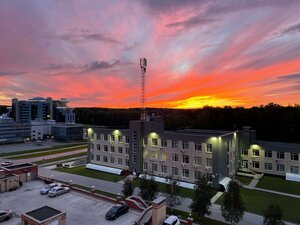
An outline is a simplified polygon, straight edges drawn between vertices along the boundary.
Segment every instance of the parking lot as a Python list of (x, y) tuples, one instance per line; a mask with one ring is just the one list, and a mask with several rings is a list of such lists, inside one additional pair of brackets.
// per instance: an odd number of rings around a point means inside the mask
[(95, 198), (91, 196), (86, 196), (78, 192), (73, 191), (54, 198), (50, 198), (46, 195), (41, 195), (39, 190), (45, 186), (44, 182), (36, 181), (26, 182), (20, 189), (15, 191), (2, 193), (0, 195), (0, 209), (9, 209), (14, 212), (14, 216), (9, 220), (1, 223), (1, 225), (20, 225), (20, 217), (22, 213), (25, 213), (46, 205), (54, 208), (63, 212), (67, 212), (67, 224), (72, 225), (103, 225), (107, 224), (112, 225), (114, 224), (131, 225), (137, 220), (140, 214), (136, 211), (131, 210), (127, 213), (121, 216), (114, 221), (108, 221), (104, 218), (106, 213), (114, 204), (107, 202)]

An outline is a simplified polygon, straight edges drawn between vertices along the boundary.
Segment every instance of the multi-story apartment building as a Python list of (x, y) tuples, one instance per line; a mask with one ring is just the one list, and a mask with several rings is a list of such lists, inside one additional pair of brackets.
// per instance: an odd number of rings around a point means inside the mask
[(131, 121), (128, 129), (112, 129), (97, 127), (90, 129), (89, 137), (90, 137), (89, 145), (88, 164), (101, 165), (102, 168), (113, 168), (129, 170), (136, 173), (151, 174), (155, 176), (162, 177), (172, 176), (177, 179), (185, 182), (194, 183), (200, 176), (204, 175), (211, 181), (214, 186), (218, 186), (219, 182), (227, 177), (232, 177), (239, 170), (248, 172), (267, 173), (277, 175), (284, 175), (287, 173), (299, 174), (299, 162), (300, 144), (296, 144), (272, 142), (260, 141), (256, 140), (255, 131), (249, 127), (245, 127), (241, 130), (234, 131), (196, 130), (191, 129), (172, 131), (165, 131), (163, 121), (157, 117), (152, 120), (143, 122), (139, 121)]

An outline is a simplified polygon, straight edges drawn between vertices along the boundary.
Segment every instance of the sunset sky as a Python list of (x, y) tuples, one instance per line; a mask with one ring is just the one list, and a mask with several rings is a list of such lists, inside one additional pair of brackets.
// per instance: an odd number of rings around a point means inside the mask
[(230, 105), (248, 107), (273, 102), (284, 105), (300, 103), (300, 0), (294, 0), (164, 0), (106, 0), (67, 0), (0, 0), (0, 104), (11, 105), (11, 98), (26, 99), (36, 97), (68, 98), (71, 106), (116, 107), (126, 108), (139, 106), (140, 86), (140, 78), (139, 57), (148, 58), (148, 66), (146, 76), (146, 107), (197, 108), (205, 105), (218, 106)]

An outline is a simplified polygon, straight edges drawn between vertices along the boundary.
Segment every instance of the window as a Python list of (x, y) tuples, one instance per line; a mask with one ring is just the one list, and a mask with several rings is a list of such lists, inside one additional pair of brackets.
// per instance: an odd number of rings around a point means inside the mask
[(280, 172), (284, 172), (285, 170), (285, 168), (283, 164), (277, 164), (277, 171)]
[(259, 150), (257, 149), (252, 149), (252, 155), (255, 156), (259, 156)]
[(265, 170), (271, 171), (272, 169), (272, 163), (265, 163)]
[(115, 146), (110, 146), (111, 148), (111, 152), (115, 152)]
[(182, 149), (189, 149), (189, 143), (184, 141), (183, 143), (182, 141)]
[(188, 165), (189, 161), (189, 156), (187, 155), (183, 155), (182, 157), (182, 161), (183, 163), (187, 163)]
[(167, 147), (167, 140), (165, 139), (161, 139), (161, 146), (163, 147)]
[(130, 141), (129, 137), (127, 136), (124, 138), (126, 139), (126, 143), (129, 143)]
[(202, 165), (202, 158), (200, 157), (194, 157), (194, 164), (197, 165)]
[(94, 149), (94, 145), (95, 144), (91, 143), (91, 149)]
[(182, 176), (185, 177), (189, 177), (189, 170), (187, 169), (183, 169), (182, 172)]
[(137, 161), (137, 155), (135, 153), (132, 157), (133, 161), (133, 163), (136, 163)]
[(97, 150), (101, 150), (101, 148), (100, 144), (97, 144)]
[(157, 164), (152, 164), (152, 171), (155, 171), (156, 173), (157, 169)]
[(107, 152), (108, 150), (108, 146), (106, 145), (104, 145), (104, 151)]
[(144, 138), (144, 145), (148, 145), (148, 138)]
[(103, 162), (107, 162), (108, 160), (107, 161), (107, 156), (103, 156)]
[(127, 146), (125, 149), (125, 153), (128, 154), (129, 154), (129, 148)]
[(122, 158), (118, 158), (118, 164), (121, 165), (123, 164), (123, 159)]
[(172, 143), (172, 148), (176, 148), (177, 150), (178, 146), (178, 141), (173, 140)]
[(172, 167), (172, 175), (178, 175), (178, 168), (176, 167)]
[(272, 158), (272, 151), (265, 151), (265, 158)]
[(259, 169), (259, 162), (257, 161), (253, 161), (252, 163), (252, 167), (258, 169)]
[(284, 159), (284, 152), (277, 152), (277, 159)]
[(114, 161), (114, 157), (110, 157), (110, 163), (112, 163), (113, 165)]
[(152, 146), (158, 146), (158, 139), (156, 138), (152, 138)]
[(299, 160), (299, 156), (298, 153), (291, 153), (291, 160), (298, 161)]
[(244, 148), (242, 148), (241, 153), (243, 155), (248, 155), (248, 149)]
[(100, 140), (100, 133), (97, 133), (97, 140)]
[(146, 162), (144, 162), (143, 165), (144, 170), (148, 170), (148, 163)]
[(96, 161), (100, 161), (100, 155), (96, 155)]
[(107, 141), (108, 139), (108, 135), (106, 134), (103, 135), (104, 141)]
[(111, 141), (114, 142), (115, 140), (115, 135), (111, 135)]
[(172, 154), (172, 161), (174, 162), (178, 162), (178, 154)]
[(291, 166), (291, 173), (296, 174), (300, 173), (299, 172), (299, 167), (297, 166)]
[(118, 147), (118, 153), (122, 154), (123, 152), (123, 147)]
[(91, 160), (94, 160), (94, 155), (92, 154), (90, 154)]
[(212, 159), (211, 158), (207, 158), (206, 161), (208, 167), (212, 167)]
[(200, 171), (196, 171), (195, 170), (194, 175), (195, 180), (199, 180), (202, 176), (202, 173)]
[(195, 143), (195, 150), (200, 151), (202, 151), (202, 147), (201, 143)]
[(163, 173), (167, 173), (167, 166), (165, 165), (161, 165), (161, 172)]
[(118, 136), (118, 142), (122, 143), (123, 141), (123, 136), (119, 135), (121, 136)]
[(212, 144), (207, 144), (207, 152), (211, 153), (212, 151)]
[(129, 166), (129, 160), (127, 159), (125, 159), (125, 162), (126, 166)]

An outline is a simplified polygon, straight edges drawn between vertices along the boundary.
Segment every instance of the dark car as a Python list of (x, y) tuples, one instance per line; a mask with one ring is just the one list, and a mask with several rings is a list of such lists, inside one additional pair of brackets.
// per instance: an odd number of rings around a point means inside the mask
[(0, 210), (0, 222), (8, 220), (12, 217), (13, 214), (11, 210)]
[(128, 205), (124, 204), (119, 204), (121, 205), (116, 205), (111, 208), (106, 214), (105, 218), (108, 220), (114, 220), (120, 216), (128, 212), (129, 208)]

